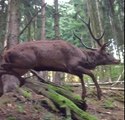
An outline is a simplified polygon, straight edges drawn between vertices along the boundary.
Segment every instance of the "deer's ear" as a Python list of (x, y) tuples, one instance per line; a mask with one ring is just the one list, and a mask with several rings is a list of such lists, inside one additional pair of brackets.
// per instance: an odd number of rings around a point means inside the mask
[(108, 42), (104, 44), (103, 45), (100, 49), (101, 51), (105, 51), (107, 49), (105, 48), (109, 46), (111, 42)]
[(105, 43), (100, 49), (100, 51), (105, 51), (107, 46)]

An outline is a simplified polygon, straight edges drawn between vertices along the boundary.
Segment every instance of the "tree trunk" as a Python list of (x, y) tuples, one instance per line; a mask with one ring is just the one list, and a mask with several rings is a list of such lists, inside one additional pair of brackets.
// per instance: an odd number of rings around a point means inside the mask
[[(58, 4), (58, 0), (54, 0), (54, 25), (55, 35), (55, 39), (60, 39), (60, 35), (59, 24), (59, 17)], [(59, 85), (60, 84), (61, 84), (60, 78), (61, 80), (61, 74), (64, 74), (60, 72), (55, 72), (55, 76), (53, 80), (54, 82), (55, 83)]]
[[(38, 19), (37, 16), (34, 18), (33, 27), (34, 31), (33, 34), (34, 32), (33, 37), (34, 40), (39, 38), (36, 37), (38, 37), (37, 34), (38, 34), (37, 29), (37, 23), (38, 25), (37, 20)], [(35, 7), (35, 11), (37, 11), (36, 5)], [(36, 2), (35, 0), (34, 2)]]
[[(103, 14), (100, 8), (99, 0), (96, 0), (96, 5), (97, 15), (99, 23), (99, 34), (101, 35), (104, 31), (103, 25), (102, 22), (102, 18)], [(102, 39), (102, 43), (106, 42), (104, 40), (104, 36)]]
[[(42, 14), (41, 18), (42, 16), (41, 23), (41, 40), (45, 40), (46, 39), (45, 35), (46, 37), (45, 24), (46, 20), (45, 16), (46, 12), (45, 9), (45, 5), (41, 10), (41, 16)], [(42, 5), (41, 5), (42, 7), (45, 3), (45, 0), (42, 0)]]
[[(59, 17), (58, 4), (58, 0), (54, 0), (54, 27), (55, 35), (55, 39), (60, 39), (60, 35), (59, 24)], [(61, 84), (60, 78), (61, 80), (61, 74), (64, 74), (60, 72), (55, 72), (54, 82), (59, 85), (60, 84)]]
[[(102, 22), (103, 13), (100, 8), (99, 0), (96, 0), (96, 6), (97, 16), (99, 23), (99, 35), (101, 35), (104, 31), (103, 25)], [(105, 66), (100, 66), (100, 68), (102, 72), (101, 73), (102, 79), (103, 81), (105, 77), (104, 74), (105, 68), (106, 70)], [(105, 43), (104, 39), (105, 40), (104, 36), (101, 41), (103, 45)], [(101, 79), (100, 78), (100, 80), (101, 80)]]
[(8, 29), (6, 34), (7, 38), (6, 36), (7, 42), (7, 48), (13, 47), (14, 46), (19, 43), (18, 39), (20, 38), (18, 38), (19, 34), (19, 21), (20, 23), (19, 18), (19, 0), (11, 0), (9, 1), (8, 14), (8, 21), (9, 19), (7, 29)]
[(9, 27), (10, 15), (9, 10), (10, 12), (10, 4), (11, 0), (8, 0), (8, 5), (7, 14), (7, 18), (6, 22), (7, 20), (6, 27), (6, 32), (4, 42), (4, 47), (7, 47), (7, 43), (9, 31)]
[[(90, 18), (91, 22), (91, 24), (92, 30), (95, 35), (97, 35), (98, 31), (97, 32), (97, 27), (95, 21), (97, 21), (96, 18), (96, 14), (95, 9), (93, 4), (93, 0), (86, 0), (87, 4), (87, 10), (88, 18)], [(93, 47), (97, 46), (91, 37), (91, 41), (92, 47)]]
[[(31, 23), (27, 28), (27, 37), (28, 41), (31, 41)], [(27, 23), (30, 21), (31, 17), (30, 13), (29, 11), (26, 15), (26, 19)]]
[(6, 27), (5, 18), (6, 20), (7, 9), (5, 5), (5, 0), (1, 0), (0, 3), (0, 42), (1, 40), (0, 45), (0, 54), (2, 52), (4, 45), (4, 38), (5, 40), (4, 36), (5, 38), (4, 32)]
[(54, 0), (54, 8), (55, 6), (54, 13), (54, 25), (55, 35), (55, 39), (60, 39), (60, 35), (59, 24), (59, 17), (58, 4), (58, 0)]
[(116, 16), (115, 14), (114, 5), (114, 1), (112, 0), (108, 0), (108, 4), (110, 9), (109, 13), (110, 11), (110, 16), (109, 16), (111, 23), (112, 30), (115, 41), (118, 46), (123, 44), (124, 42), (123, 43), (124, 39), (124, 35), (123, 32), (118, 25), (119, 21)]
[[(8, 16), (7, 20), (10, 20), (7, 22), (6, 33), (5, 42), (6, 40), (5, 45), (7, 41), (7, 47), (8, 49), (18, 44), (19, 40), (18, 42), (19, 30), (19, 0), (9, 0), (8, 7)], [(0, 82), (2, 82), (2, 87), (0, 84), (0, 94), (2, 89), (2, 92), (10, 91), (10, 87), (12, 89), (16, 89), (17, 87), (18, 85), (19, 87), (19, 80), (13, 75), (9, 75), (5, 74), (1, 76), (0, 77), (1, 77)], [(3, 62), (5, 62), (4, 60)]]
[[(46, 9), (45, 11), (46, 6), (44, 6), (41, 10), (41, 16), (42, 14), (41, 19), (41, 40), (45, 40), (46, 38), (46, 30), (45, 32), (46, 24), (45, 26), (46, 20), (45, 16), (46, 12)], [(41, 75), (44, 79), (48, 80), (48, 72), (46, 71), (42, 72), (41, 71)], [(45, 3), (45, 0), (42, 0), (42, 5), (41, 5), (42, 7)]]

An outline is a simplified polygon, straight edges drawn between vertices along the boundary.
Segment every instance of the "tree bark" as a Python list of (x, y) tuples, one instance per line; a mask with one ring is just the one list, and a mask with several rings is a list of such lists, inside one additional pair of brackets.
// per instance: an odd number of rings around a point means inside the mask
[(118, 25), (118, 22), (120, 24), (118, 19), (117, 18), (115, 14), (114, 5), (114, 1), (112, 0), (108, 0), (108, 4), (110, 9), (109, 13), (110, 11), (110, 16), (109, 16), (111, 23), (112, 30), (115, 41), (118, 46), (123, 44), (124, 42), (123, 43), (124, 39), (124, 35), (123, 32)]
[[(41, 40), (45, 40), (46, 38), (46, 30), (45, 32), (46, 25), (45, 22), (46, 24), (46, 19), (45, 15), (46, 13), (46, 9), (45, 11), (46, 6), (44, 6), (41, 10)], [(48, 76), (47, 78), (48, 74), (48, 72), (46, 71), (42, 72), (41, 71), (41, 75), (44, 79), (48, 80)], [(45, 3), (45, 0), (42, 0), (42, 5), (41, 5), (42, 7)]]
[[(46, 39), (45, 35), (46, 37), (45, 24), (46, 20), (45, 16), (46, 12), (45, 9), (45, 5), (41, 10), (41, 18), (42, 16), (41, 21), (41, 40), (45, 40)], [(45, 3), (45, 0), (42, 0), (42, 7)]]
[(4, 47), (7, 47), (7, 43), (9, 31), (9, 26), (10, 14), (9, 15), (10, 11), (9, 13), (10, 9), (10, 4), (11, 0), (8, 0), (8, 5), (7, 14), (7, 18), (6, 22), (7, 20), (6, 27), (6, 32), (4, 42)]
[(55, 7), (54, 12), (54, 25), (55, 35), (55, 39), (60, 39), (60, 35), (59, 24), (59, 17), (58, 4), (58, 0), (54, 0), (54, 9)]
[[(60, 34), (59, 21), (59, 17), (58, 4), (58, 0), (54, 0), (54, 27), (55, 35), (55, 39), (60, 39)], [(61, 74), (64, 74), (60, 72), (55, 72), (55, 76), (53, 80), (54, 82), (55, 83), (59, 85), (60, 84), (61, 84), (60, 78), (61, 80)]]
[(4, 33), (6, 26), (6, 22), (5, 22), (7, 11), (7, 9), (5, 5), (5, 0), (1, 0), (0, 3), (0, 42), (1, 40), (0, 45), (0, 53), (1, 53), (4, 46), (4, 41), (5, 37)]
[(8, 16), (8, 21), (9, 19), (7, 29), (8, 29), (6, 34), (7, 38), (6, 37), (7, 41), (7, 48), (13, 47), (15, 45), (19, 43), (18, 39), (20, 38), (18, 38), (19, 34), (19, 21), (20, 23), (19, 18), (19, 0), (11, 0), (9, 1)]
[[(8, 10), (7, 25), (6, 30), (5, 41), (5, 45), (7, 45), (7, 49), (8, 49), (18, 44), (19, 43), (18, 39), (19, 33), (19, 0), (9, 0), (8, 3)], [(2, 86), (0, 86), (0, 94), (2, 90), (2, 92), (5, 92), (10, 90), (10, 88), (15, 89), (16, 89), (17, 86), (19, 86), (19, 82), (17, 78), (13, 75), (9, 75), (5, 74), (1, 76), (0, 77), (0, 82), (2, 82)], [(4, 60), (1, 62), (5, 62)], [(14, 79), (11, 79), (12, 78)]]

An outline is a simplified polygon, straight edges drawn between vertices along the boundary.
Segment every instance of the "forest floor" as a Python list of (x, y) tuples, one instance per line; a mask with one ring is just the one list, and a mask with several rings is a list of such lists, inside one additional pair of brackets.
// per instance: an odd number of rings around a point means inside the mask
[[(56, 114), (52, 112), (50, 112), (43, 107), (42, 108), (40, 101), (42, 100), (40, 99), (45, 99), (45, 97), (41, 95), (37, 95), (34, 93), (32, 93), (32, 99), (27, 99), (20, 95), (15, 93), (9, 93), (5, 95), (3, 95), (0, 99), (0, 120), (66, 120), (64, 117), (59, 114)], [(103, 90), (103, 97), (101, 101), (97, 100), (95, 93), (93, 89), (89, 89), (87, 98), (86, 98), (88, 106), (87, 112), (94, 115), (99, 119), (97, 120), (124, 120), (124, 93), (123, 91), (111, 90)], [(81, 93), (81, 89), (78, 87), (73, 87), (74, 91), (79, 94)]]

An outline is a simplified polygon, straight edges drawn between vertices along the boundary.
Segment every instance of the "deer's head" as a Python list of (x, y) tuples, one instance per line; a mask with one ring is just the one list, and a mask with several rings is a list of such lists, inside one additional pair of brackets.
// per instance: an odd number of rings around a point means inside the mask
[(100, 41), (103, 37), (105, 32), (103, 32), (101, 36), (98, 38), (95, 37), (92, 31), (90, 23), (90, 18), (87, 24), (84, 20), (81, 19), (85, 24), (88, 28), (91, 35), (94, 40), (95, 40), (99, 47), (97, 48), (93, 48), (86, 46), (80, 37), (78, 37), (74, 32), (74, 34), (80, 41), (84, 47), (90, 51), (92, 51), (95, 55), (96, 56), (98, 65), (102, 65), (115, 64), (119, 64), (120, 62), (120, 60), (118, 60), (115, 58), (114, 57), (111, 53), (107, 52), (107, 48), (110, 44), (112, 42), (101, 43)]

